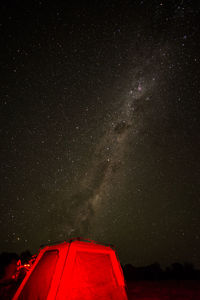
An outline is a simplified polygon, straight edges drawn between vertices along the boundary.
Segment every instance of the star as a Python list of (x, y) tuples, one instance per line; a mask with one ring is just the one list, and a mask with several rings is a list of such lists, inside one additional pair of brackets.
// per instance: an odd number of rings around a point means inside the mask
[(142, 87), (140, 83), (139, 82), (138, 89), (137, 87), (138, 91), (142, 91)]

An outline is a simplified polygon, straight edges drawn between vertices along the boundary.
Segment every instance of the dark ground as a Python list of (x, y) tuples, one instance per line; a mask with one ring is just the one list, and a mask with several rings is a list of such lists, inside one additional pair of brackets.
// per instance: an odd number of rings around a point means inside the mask
[(129, 282), (127, 285), (127, 289), (128, 299), (131, 300), (137, 299), (138, 300), (145, 300), (149, 299), (156, 300), (182, 300), (186, 299), (195, 300), (200, 300), (200, 281), (186, 280), (178, 281), (174, 281), (166, 280), (164, 281), (145, 281)]

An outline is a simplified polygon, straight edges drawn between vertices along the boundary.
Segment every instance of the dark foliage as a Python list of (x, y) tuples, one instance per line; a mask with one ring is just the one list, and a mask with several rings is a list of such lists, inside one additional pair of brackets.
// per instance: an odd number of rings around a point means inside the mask
[(19, 272), (17, 277), (15, 277), (17, 270), (17, 264), (20, 258), (22, 264), (28, 263), (30, 259), (32, 256), (30, 252), (28, 251), (24, 251), (20, 256), (15, 253), (7, 253), (5, 252), (0, 255), (0, 299), (9, 300), (13, 297), (18, 287), (22, 281), (25, 275), (25, 273), (22, 268), (20, 272)]
[(13, 262), (13, 263), (18, 261), (19, 260), (19, 256), (15, 253), (9, 253), (3, 252), (0, 256), (0, 278), (1, 280), (4, 276), (5, 272), (5, 268)]
[(150, 280), (200, 280), (200, 270), (195, 269), (193, 265), (193, 264), (188, 263), (182, 264), (178, 263), (174, 263), (169, 267), (168, 267), (164, 270), (163, 271), (158, 263), (154, 263), (154, 264), (148, 266), (142, 267), (135, 267), (130, 264), (127, 264), (122, 267), (124, 274), (125, 280), (128, 281)]

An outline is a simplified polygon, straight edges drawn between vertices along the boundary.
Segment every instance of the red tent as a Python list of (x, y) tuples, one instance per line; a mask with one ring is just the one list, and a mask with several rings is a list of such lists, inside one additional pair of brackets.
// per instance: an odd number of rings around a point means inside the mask
[(15, 295), (13, 300), (68, 300), (76, 300), (80, 299), (85, 300), (127, 300), (124, 279), (120, 264), (112, 247), (98, 244), (94, 242), (90, 242), (74, 240), (75, 241), (66, 242), (56, 245), (44, 247), (40, 252), (32, 268), (27, 274)]

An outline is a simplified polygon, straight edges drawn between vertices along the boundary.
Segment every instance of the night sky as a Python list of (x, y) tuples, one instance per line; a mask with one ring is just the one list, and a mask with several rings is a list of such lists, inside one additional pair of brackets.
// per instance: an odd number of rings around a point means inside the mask
[(20, 252), (28, 249), (34, 253), (43, 244), (79, 236), (115, 245), (122, 263), (131, 263), (136, 266), (147, 265), (156, 261), (165, 266), (174, 262), (190, 262), (200, 268), (200, 108), (200, 4), (189, 0), (165, 1), (126, 1), (46, 1), (0, 0), (0, 98), (1, 104), (0, 123), (1, 140), (0, 159), (1, 163), (0, 238), (0, 251)]

